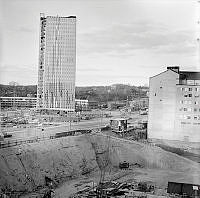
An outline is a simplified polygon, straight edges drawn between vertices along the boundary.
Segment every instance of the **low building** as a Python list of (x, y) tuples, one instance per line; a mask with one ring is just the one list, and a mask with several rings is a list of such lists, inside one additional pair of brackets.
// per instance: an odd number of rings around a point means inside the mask
[(200, 142), (200, 137), (199, 133), (200, 129), (200, 72), (186, 71), (180, 71), (178, 67), (167, 67), (167, 70), (150, 78), (149, 102), (148, 123), (148, 134), (149, 138), (165, 139), (172, 140), (179, 140), (195, 142)]
[(83, 111), (87, 111), (89, 108), (89, 104), (88, 100), (76, 99), (75, 100), (75, 110), (78, 112)]
[(138, 98), (131, 101), (129, 101), (129, 104), (132, 109), (137, 110), (144, 109), (148, 108), (149, 98), (147, 97), (145, 98)]
[(0, 97), (1, 108), (3, 109), (6, 108), (34, 108), (36, 107), (37, 99), (38, 98), (30, 97)]
[(99, 107), (99, 105), (97, 101), (90, 101), (88, 102), (89, 104), (89, 109), (98, 109)]
[[(0, 97), (1, 108), (3, 109), (6, 108), (36, 108), (37, 100), (37, 98), (35, 97)], [(89, 108), (89, 101), (87, 100), (75, 99), (76, 109), (78, 111), (87, 111)], [(92, 107), (93, 109), (94, 107), (94, 103)], [(98, 102), (97, 105), (98, 107)]]
[(113, 110), (125, 107), (127, 105), (127, 101), (125, 100), (123, 101), (111, 101), (107, 102), (107, 105), (109, 109)]

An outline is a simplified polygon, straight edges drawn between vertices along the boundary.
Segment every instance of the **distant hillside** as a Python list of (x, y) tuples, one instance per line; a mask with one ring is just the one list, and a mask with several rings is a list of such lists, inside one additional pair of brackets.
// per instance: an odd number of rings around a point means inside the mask
[[(113, 101), (126, 100), (127, 98), (131, 99), (141, 97), (145, 97), (148, 90), (148, 87), (139, 87), (121, 84), (114, 84), (116, 85), (106, 86), (98, 86), (80, 87), (76, 87), (76, 98), (81, 99), (87, 99), (89, 100), (102, 102)], [(36, 85), (22, 86), (0, 85), (0, 97), (4, 96), (9, 97), (15, 96), (24, 97), (28, 95), (32, 97), (36, 97), (37, 93), (37, 87)]]
[(115, 84), (117, 85), (105, 86), (101, 86), (81, 87), (76, 87), (76, 98), (82, 99), (95, 100), (100, 101), (98, 102), (117, 101), (126, 100), (128, 96), (128, 98), (129, 100), (135, 98), (141, 97), (145, 97), (147, 93), (148, 89), (148, 87), (139, 87), (121, 84)]
[(4, 85), (0, 84), (0, 97), (11, 97), (15, 96), (22, 97), (26, 97), (29, 93), (31, 96), (32, 97), (36, 97), (37, 93), (37, 86), (35, 85), (22, 86), (18, 86)]

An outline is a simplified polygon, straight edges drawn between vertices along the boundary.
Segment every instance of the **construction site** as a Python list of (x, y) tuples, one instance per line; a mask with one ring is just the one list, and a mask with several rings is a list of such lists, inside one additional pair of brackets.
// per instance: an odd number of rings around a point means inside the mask
[[(22, 197), (26, 198), (33, 197), (59, 197), (57, 198), (74, 197), (130, 197), (180, 197), (184, 195), (190, 197), (199, 196), (200, 172), (199, 164), (197, 160), (189, 159), (164, 148), (160, 145), (167, 145), (162, 142), (152, 142), (148, 141), (146, 115), (142, 115), (138, 112), (133, 113), (126, 117), (118, 111), (109, 114), (104, 112), (91, 116), (91, 118), (84, 118), (89, 116), (84, 114), (82, 119), (77, 123), (62, 122), (62, 124), (57, 122), (57, 126), (44, 126), (48, 121), (44, 120), (39, 124), (43, 127), (28, 128), (10, 132), (12, 136), (4, 139), (0, 145), (1, 158), (0, 163), (0, 187), (2, 196), (13, 197)], [(173, 182), (184, 183), (197, 187), (197, 191), (191, 189), (190, 194), (186, 193), (173, 193), (168, 186), (173, 184)], [(175, 147), (173, 145), (168, 143), (168, 146)], [(195, 149), (200, 149), (197, 144)], [(192, 149), (191, 145), (188, 149)]]
[(131, 1), (93, 1), (89, 0), (79, 1), (37, 1), (29, 0), (27, 1), (3, 1), (2, 6), (2, 50), (0, 96), (0, 198), (200, 198), (200, 72), (198, 72), (200, 64), (199, 54), (200, 50), (200, 1), (195, 1), (198, 6), (192, 1)]

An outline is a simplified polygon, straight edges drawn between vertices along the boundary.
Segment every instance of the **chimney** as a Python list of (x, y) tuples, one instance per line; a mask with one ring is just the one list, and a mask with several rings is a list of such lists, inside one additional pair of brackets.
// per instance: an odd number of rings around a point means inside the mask
[(179, 66), (171, 66), (166, 68), (168, 69), (166, 70), (171, 70), (176, 72), (179, 73)]

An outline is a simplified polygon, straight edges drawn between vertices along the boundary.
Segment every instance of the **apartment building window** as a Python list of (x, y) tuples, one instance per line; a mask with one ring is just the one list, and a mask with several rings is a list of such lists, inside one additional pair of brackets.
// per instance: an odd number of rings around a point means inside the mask
[(188, 88), (189, 91), (192, 91), (192, 88)]
[(181, 124), (191, 124), (191, 122), (181, 122)]
[(181, 88), (181, 91), (184, 91), (184, 88)]
[(198, 92), (199, 90), (199, 88), (195, 88), (195, 91)]
[(194, 104), (197, 105), (198, 105), (198, 101), (195, 101)]
[(188, 97), (192, 97), (192, 94), (188, 94)]
[(194, 116), (194, 120), (197, 120), (198, 118), (198, 116)]
[(194, 80), (187, 80), (187, 84), (190, 85), (194, 85)]
[(181, 99), (180, 104), (183, 104), (183, 101)]
[(195, 80), (195, 85), (200, 85), (200, 80)]
[(200, 123), (193, 123), (193, 125), (200, 125)]
[(191, 116), (189, 115), (187, 115), (187, 119), (191, 119)]
[(184, 108), (184, 111), (187, 111), (187, 108)]
[(180, 115), (180, 118), (183, 119), (191, 119), (191, 115)]
[(194, 112), (197, 112), (197, 108), (194, 108)]

